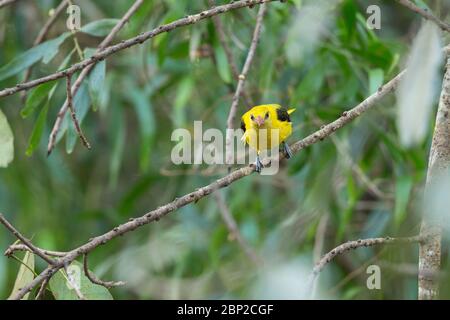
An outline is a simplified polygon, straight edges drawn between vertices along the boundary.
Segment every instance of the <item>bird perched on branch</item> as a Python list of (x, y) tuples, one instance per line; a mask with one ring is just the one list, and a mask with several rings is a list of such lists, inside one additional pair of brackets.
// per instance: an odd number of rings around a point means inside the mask
[(292, 123), (289, 115), (295, 111), (295, 109), (286, 109), (277, 104), (269, 104), (263, 105), (255, 106), (244, 114), (241, 119), (241, 129), (245, 132), (241, 140), (257, 152), (255, 167), (257, 172), (261, 172), (262, 168), (263, 167), (259, 156), (261, 151), (264, 150), (271, 149), (277, 145), (281, 146), (280, 151), (284, 152), (286, 158), (290, 158), (292, 155), (290, 148), (285, 141), (292, 133)]

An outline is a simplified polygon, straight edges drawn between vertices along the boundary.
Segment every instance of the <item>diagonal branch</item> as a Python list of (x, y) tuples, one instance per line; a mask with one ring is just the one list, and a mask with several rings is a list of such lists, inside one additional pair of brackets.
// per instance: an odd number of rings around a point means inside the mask
[(336, 256), (346, 253), (348, 251), (363, 247), (367, 247), (379, 245), (404, 244), (419, 243), (424, 239), (420, 236), (411, 236), (413, 237), (395, 238), (388, 237), (378, 238), (361, 239), (354, 241), (349, 241), (342, 244), (336, 247), (324, 255), (316, 264), (312, 272), (308, 281), (308, 292), (314, 292), (313, 287), (314, 289), (315, 283), (320, 273), (326, 265), (332, 261)]
[[(257, 19), (251, 43), (246, 60), (243, 67), (241, 72), (238, 77), (238, 82), (235, 93), (233, 97), (232, 102), (227, 120), (226, 148), (226, 150), (231, 151), (232, 130), (229, 130), (234, 128), (234, 123), (236, 116), (239, 100), (241, 93), (244, 88), (244, 83), (250, 68), (254, 56), (261, 32), (262, 26), (262, 22), (266, 11), (265, 4), (262, 4), (258, 12)], [(232, 152), (228, 152), (226, 156), (226, 163), (231, 165), (232, 161)]]
[(84, 146), (88, 149), (92, 149), (84, 134), (83, 133), (76, 115), (73, 104), (73, 101), (71, 89), (71, 75), (66, 76), (66, 91), (68, 104), (68, 108), (70, 109), (71, 114), (71, 118), (74, 125), (77, 133)]
[(63, 12), (65, 8), (68, 4), (70, 0), (62, 0), (61, 2), (55, 10), (39, 32), (32, 46), (36, 46), (40, 44), (45, 38), (51, 27), (53, 26), (57, 19), (59, 15)]
[(44, 279), (44, 280), (41, 284), (39, 289), (36, 295), (35, 300), (40, 300), (44, 297), (45, 293), (45, 288), (46, 290), (49, 281), (48, 277), (47, 279)]
[(447, 23), (441, 20), (434, 15), (426, 9), (423, 9), (419, 7), (409, 0), (395, 0), (399, 3), (409, 9), (420, 15), (424, 18), (428, 20), (432, 21), (437, 25), (444, 31), (450, 32), (450, 24)]
[(180, 27), (194, 24), (200, 21), (232, 10), (264, 3), (275, 1), (276, 0), (241, 0), (235, 2), (220, 6), (192, 15), (186, 17), (158, 27), (134, 37), (123, 41), (115, 45), (110, 46), (93, 55), (89, 58), (77, 63), (66, 69), (28, 82), (20, 83), (13, 87), (6, 88), (0, 91), (0, 98), (14, 94), (20, 91), (27, 90), (41, 84), (59, 79), (64, 77), (70, 73), (74, 73), (90, 65), (107, 58), (115, 53), (142, 43), (156, 36), (165, 32), (169, 32)]
[(49, 257), (43, 252), (38, 248), (34, 246), (30, 240), (25, 237), (7, 220), (6, 219), (3, 214), (0, 213), (0, 223), (1, 223), (16, 237), (25, 245), (35, 254), (42, 258), (45, 261), (51, 265), (55, 265), (55, 261)]
[[(95, 52), (97, 53), (106, 48), (112, 41), (115, 36), (123, 27), (129, 20), (131, 16), (135, 13), (142, 4), (144, 0), (136, 0), (135, 2), (120, 20), (113, 28), (100, 44)], [(56, 138), (59, 131), (61, 127), (64, 116), (67, 111), (69, 107), (68, 99), (67, 98), (59, 111), (50, 135), (49, 141), (47, 149), (47, 154), (49, 155), (54, 147), (56, 142)], [(96, 63), (93, 63), (82, 70), (80, 74), (71, 88), (71, 93), (73, 97), (76, 94), (83, 81), (89, 73), (94, 67)]]

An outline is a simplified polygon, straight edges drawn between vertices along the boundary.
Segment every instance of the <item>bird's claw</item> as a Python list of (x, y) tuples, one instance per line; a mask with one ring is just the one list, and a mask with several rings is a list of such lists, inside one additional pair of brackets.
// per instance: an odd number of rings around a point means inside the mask
[(261, 162), (259, 157), (256, 157), (255, 166), (255, 171), (259, 173), (261, 173), (261, 169), (262, 171), (263, 166), (262, 162)]
[(283, 143), (283, 152), (286, 158), (286, 159), (290, 159), (292, 156), (292, 152), (288, 144), (284, 142)]

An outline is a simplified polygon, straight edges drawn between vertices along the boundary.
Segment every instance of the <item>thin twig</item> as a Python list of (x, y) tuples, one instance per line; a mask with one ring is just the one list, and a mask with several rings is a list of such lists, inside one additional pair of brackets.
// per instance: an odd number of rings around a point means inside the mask
[(49, 257), (38, 248), (32, 244), (32, 242), (25, 237), (7, 220), (6, 219), (2, 213), (0, 213), (0, 223), (1, 223), (17, 238), (25, 245), (35, 254), (42, 258), (43, 260), (52, 265), (55, 264), (55, 261)]
[(42, 299), (45, 293), (45, 290), (48, 284), (49, 280), (47, 277), (42, 283), (37, 294), (35, 298), (35, 300), (38, 300)]
[[(26, 251), (33, 252), (29, 247), (23, 244), (19, 243), (18, 244), (14, 244), (10, 245), (4, 253), (5, 256), (11, 256), (16, 251)], [(40, 248), (36, 247), (37, 248), (46, 255), (49, 256), (60, 257), (64, 257), (67, 253), (68, 252), (53, 251)]]
[(63, 12), (65, 8), (68, 4), (69, 0), (62, 0), (60, 4), (58, 5), (40, 31), (34, 41), (33, 46), (36, 46), (42, 43), (50, 29), (56, 21), (59, 15)]
[[(212, 16), (213, 23), (217, 32), (218, 38), (220, 43), (224, 50), (230, 69), (235, 80), (238, 81), (239, 79), (239, 72), (236, 64), (233, 58), (232, 50), (228, 44), (227, 38), (225, 32), (220, 16)], [(244, 88), (241, 93), (241, 94), (245, 101), (248, 107), (253, 106), (253, 101), (248, 93)], [(210, 7), (215, 5), (215, 0), (209, 0)], [(232, 86), (230, 86), (230, 90), (232, 90)]]
[(192, 15), (179, 19), (167, 24), (163, 25), (134, 37), (123, 41), (118, 44), (109, 46), (88, 58), (64, 70), (27, 82), (20, 83), (12, 87), (6, 88), (0, 91), (0, 97), (8, 96), (16, 93), (20, 91), (27, 90), (41, 84), (59, 79), (83, 69), (88, 66), (108, 57), (118, 52), (142, 43), (162, 33), (169, 32), (181, 27), (194, 24), (200, 21), (211, 17), (220, 14), (233, 10), (258, 4), (275, 1), (276, 0), (242, 0), (220, 6)]
[[(249, 49), (246, 60), (243, 67), (241, 72), (238, 77), (238, 82), (235, 93), (233, 97), (232, 102), (227, 120), (226, 148), (226, 150), (232, 150), (231, 146), (232, 134), (233, 129), (240, 97), (241, 93), (244, 88), (244, 84), (252, 62), (254, 56), (261, 32), (262, 27), (262, 23), (265, 13), (266, 9), (265, 4), (262, 4), (259, 9), (251, 43)], [(231, 165), (233, 155), (231, 151), (226, 154), (226, 163)]]
[[(69, 263), (81, 255), (90, 252), (99, 246), (107, 243), (111, 240), (126, 233), (130, 232), (142, 226), (155, 221), (174, 211), (191, 203), (196, 202), (219, 189), (226, 187), (238, 180), (250, 175), (255, 171), (254, 165), (249, 165), (232, 172), (225, 176), (211, 183), (147, 213), (138, 218), (134, 218), (129, 221), (118, 226), (109, 231), (104, 234), (91, 239), (83, 245), (67, 253), (66, 256), (58, 260), (57, 264), (49, 266), (31, 282), (22, 288), (13, 298), (18, 300), (40, 283), (46, 278), (52, 277), (65, 263)], [(323, 140), (361, 115), (373, 107), (383, 98), (397, 87), (399, 82), (405, 74), (405, 70), (382, 86), (374, 93), (352, 109), (344, 112), (342, 116), (301, 140), (291, 145), (291, 151), (294, 154), (307, 147)], [(263, 160), (264, 166), (273, 160), (269, 158)], [(278, 160), (284, 157), (284, 154), (276, 156), (274, 160)]]
[[(113, 28), (107, 36), (103, 40), (97, 48), (95, 53), (98, 53), (103, 50), (111, 43), (113, 39), (117, 34), (129, 20), (133, 14), (137, 11), (142, 4), (144, 0), (136, 0), (134, 3), (120, 20)], [(47, 154), (49, 155), (55, 146), (56, 140), (57, 135), (61, 127), (63, 118), (68, 109), (68, 100), (66, 99), (59, 111), (53, 127), (49, 138), (49, 142), (47, 148)], [(96, 62), (89, 65), (82, 70), (71, 89), (72, 95), (73, 97), (80, 87), (83, 81), (89, 73), (94, 67)]]
[(71, 118), (74, 125), (77, 133), (84, 146), (88, 149), (92, 149), (84, 134), (83, 133), (77, 118), (73, 104), (72, 94), (71, 89), (71, 75), (66, 76), (66, 90), (68, 105), (71, 114)]
[(424, 18), (428, 20), (432, 21), (437, 25), (443, 30), (449, 32), (450, 32), (450, 24), (447, 23), (439, 19), (426, 9), (423, 9), (419, 7), (409, 0), (397, 0), (397, 2), (411, 10), (420, 15)]
[(103, 286), (107, 288), (113, 288), (111, 287), (121, 286), (127, 284), (123, 281), (103, 281), (98, 278), (89, 270), (88, 265), (88, 255), (84, 253), (83, 267), (84, 265), (84, 272), (86, 276), (92, 283)]
[[(335, 257), (344, 253), (348, 251), (363, 247), (366, 247), (378, 245), (399, 244), (418, 243), (422, 241), (424, 237), (418, 236), (411, 236), (413, 237), (397, 238), (386, 237), (382, 238), (377, 238), (361, 239), (354, 241), (349, 241), (338, 246), (324, 255), (316, 264), (310, 276), (308, 283), (308, 288), (314, 288), (317, 278), (320, 273), (326, 265), (332, 261)], [(310, 289), (309, 292), (313, 292)]]
[(251, 261), (257, 265), (261, 265), (262, 260), (255, 252), (247, 242), (242, 236), (239, 230), (239, 228), (233, 216), (225, 202), (220, 192), (213, 193), (214, 194), (222, 219), (223, 219), (232, 239), (235, 239), (244, 252)]
[(32, 273), (33, 273), (34, 276), (38, 275), (37, 274), (34, 269), (33, 269), (29, 266), (22, 260), (17, 257), (18, 256), (12, 255), (10, 256), (9, 257), (17, 261), (20, 265), (25, 267), (26, 268)]

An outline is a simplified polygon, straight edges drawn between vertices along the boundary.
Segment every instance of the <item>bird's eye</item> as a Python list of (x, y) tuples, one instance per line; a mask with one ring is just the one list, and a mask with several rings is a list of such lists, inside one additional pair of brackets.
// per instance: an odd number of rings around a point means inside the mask
[(253, 115), (250, 116), (251, 120), (254, 120), (255, 119)]
[(268, 119), (269, 117), (269, 112), (266, 112), (265, 117), (265, 119)]

